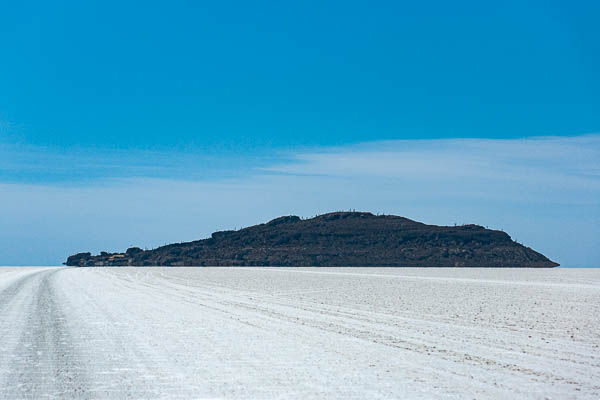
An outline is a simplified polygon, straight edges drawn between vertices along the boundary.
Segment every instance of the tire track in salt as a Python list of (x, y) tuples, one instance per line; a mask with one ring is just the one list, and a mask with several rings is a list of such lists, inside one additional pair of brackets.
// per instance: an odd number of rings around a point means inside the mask
[[(20, 314), (24, 316), (22, 325), (15, 328), (19, 338), (16, 344), (2, 391), (2, 397), (13, 399), (72, 399), (85, 398), (87, 390), (85, 386), (85, 367), (75, 347), (67, 325), (67, 318), (56, 298), (53, 281), (61, 273), (62, 269), (44, 270), (26, 276), (18, 280), (3, 291), (3, 301), (11, 297), (16, 299), (20, 298), (17, 308)], [(8, 299), (8, 307), (12, 302)]]

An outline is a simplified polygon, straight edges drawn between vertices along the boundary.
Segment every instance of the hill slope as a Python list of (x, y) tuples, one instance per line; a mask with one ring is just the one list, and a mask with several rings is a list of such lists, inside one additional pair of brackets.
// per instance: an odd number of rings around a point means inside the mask
[(130, 248), (124, 253), (102, 253), (94, 257), (89, 253), (80, 253), (69, 257), (65, 264), (72, 266), (165, 265), (228, 266), (401, 266), (424, 267), (554, 267), (558, 265), (541, 254), (512, 240), (509, 235), (501, 231), (489, 230), (477, 225), (468, 225), (452, 227), (428, 225), (397, 216), (379, 216), (363, 212), (335, 212), (304, 220), (294, 216), (280, 217), (269, 222), (236, 231), (214, 232), (210, 238), (186, 243), (173, 244), (146, 251), (136, 248)]

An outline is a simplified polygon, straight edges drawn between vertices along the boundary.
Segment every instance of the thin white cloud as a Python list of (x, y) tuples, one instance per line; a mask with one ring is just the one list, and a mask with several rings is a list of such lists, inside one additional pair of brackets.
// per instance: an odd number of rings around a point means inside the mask
[[(57, 263), (67, 255), (77, 251), (121, 250), (132, 244), (151, 247), (170, 242), (202, 238), (219, 229), (230, 229), (262, 222), (279, 215), (290, 214), (309, 216), (333, 210), (351, 209), (397, 214), (435, 224), (474, 223), (505, 230), (515, 238), (565, 265), (578, 266), (600, 265), (600, 134), (568, 138), (544, 138), (512, 140), (486, 140), (472, 139), (378, 142), (346, 147), (319, 149), (288, 155), (292, 160), (259, 170), (250, 169), (234, 178), (196, 180), (186, 177), (100, 179), (83, 185), (25, 184), (20, 183), (0, 184), (0, 263)], [(194, 163), (187, 166), (193, 176)]]
[(384, 177), (409, 180), (442, 181), (457, 179), (464, 184), (466, 180), (497, 180), (530, 183), (535, 186), (544, 185), (590, 188), (598, 189), (600, 184), (600, 134), (567, 138), (561, 137), (535, 138), (511, 140), (470, 139), (427, 140), (375, 142), (346, 148), (337, 148), (294, 155), (296, 162), (272, 166), (266, 170), (293, 174), (364, 177)]

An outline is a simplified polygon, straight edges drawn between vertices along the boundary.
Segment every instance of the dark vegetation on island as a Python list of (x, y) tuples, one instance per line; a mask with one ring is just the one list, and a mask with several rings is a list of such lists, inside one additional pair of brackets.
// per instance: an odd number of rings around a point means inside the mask
[(136, 247), (130, 248), (124, 253), (102, 253), (93, 257), (90, 252), (69, 256), (65, 264), (69, 266), (353, 266), (398, 267), (554, 267), (559, 265), (537, 252), (512, 240), (504, 231), (490, 230), (478, 225), (446, 226), (427, 225), (400, 216), (384, 215), (375, 215), (365, 212), (335, 212), (308, 219), (302, 219), (296, 216), (284, 216), (266, 223), (234, 231), (214, 232), (210, 238), (191, 242), (172, 244), (149, 250), (143, 250)]

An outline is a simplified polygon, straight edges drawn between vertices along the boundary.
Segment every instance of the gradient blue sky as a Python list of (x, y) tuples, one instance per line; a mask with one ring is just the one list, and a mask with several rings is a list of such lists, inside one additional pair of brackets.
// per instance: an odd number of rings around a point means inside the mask
[(257, 223), (280, 214), (310, 215), (337, 209), (352, 208), (398, 214), (432, 223), (472, 222), (505, 229), (519, 240), (570, 266), (600, 265), (600, 165), (600, 23), (599, 1), (413, 2), (221, 2), (27, 1), (1, 3), (0, 13), (0, 264), (57, 264), (70, 252), (85, 250), (120, 250), (131, 244), (150, 247), (174, 240), (192, 240), (219, 229)]

